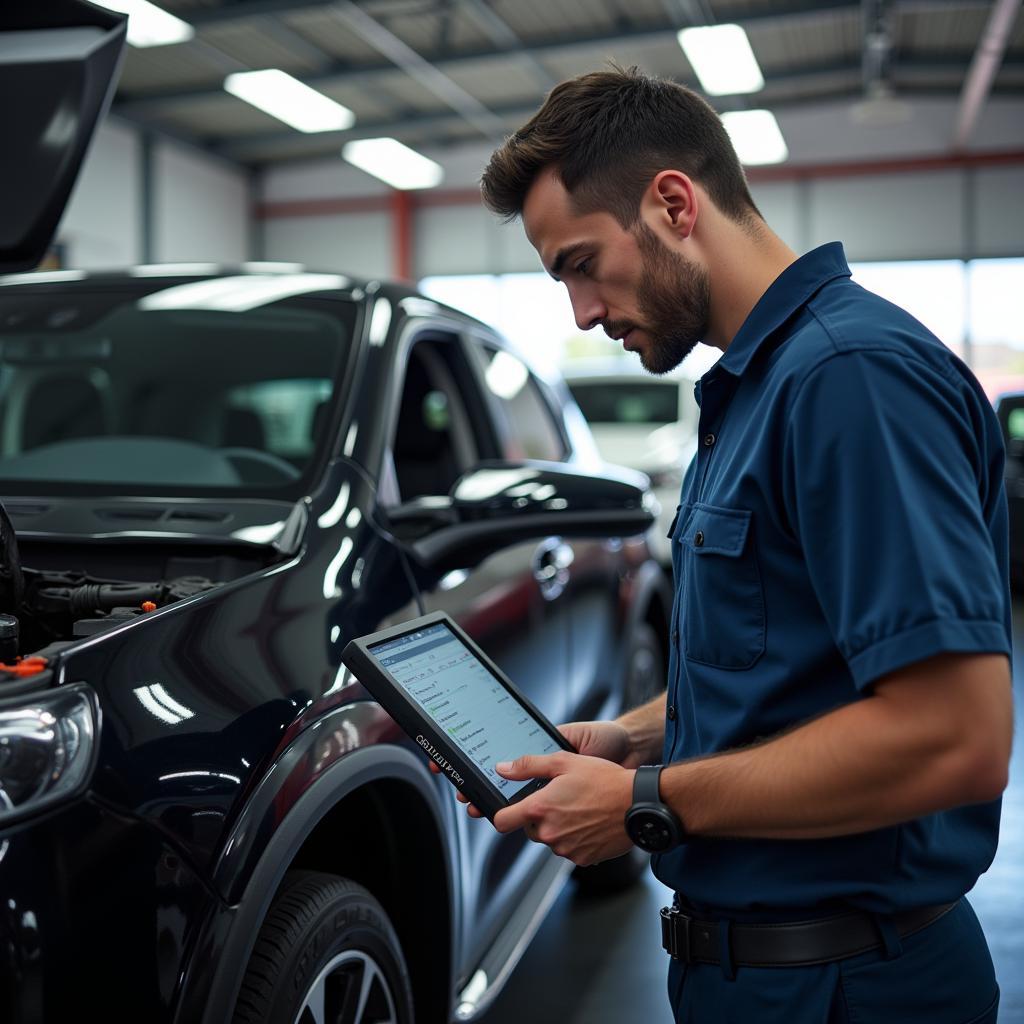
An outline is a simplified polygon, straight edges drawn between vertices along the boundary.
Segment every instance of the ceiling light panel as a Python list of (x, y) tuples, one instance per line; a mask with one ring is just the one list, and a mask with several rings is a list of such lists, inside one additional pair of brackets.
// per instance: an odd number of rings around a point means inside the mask
[(308, 86), (278, 68), (236, 73), (227, 76), (223, 84), (226, 91), (304, 133), (346, 130), (355, 123), (355, 116), (351, 110)]
[(443, 181), (444, 172), (440, 165), (392, 138), (352, 140), (343, 147), (342, 154), (345, 160), (399, 190), (423, 189), (435, 187)]
[(190, 40), (195, 34), (193, 27), (186, 22), (163, 10), (147, 0), (92, 0), (98, 5), (119, 13), (128, 14), (127, 40), (130, 45), (140, 48), (174, 44)]
[(721, 25), (684, 29), (677, 33), (678, 42), (697, 76), (704, 93), (715, 96), (758, 92), (764, 87), (764, 79), (744, 29), (736, 24)]
[(768, 110), (731, 111), (722, 115), (722, 122), (728, 133), (741, 163), (748, 166), (781, 163), (788, 158), (788, 149), (774, 114)]

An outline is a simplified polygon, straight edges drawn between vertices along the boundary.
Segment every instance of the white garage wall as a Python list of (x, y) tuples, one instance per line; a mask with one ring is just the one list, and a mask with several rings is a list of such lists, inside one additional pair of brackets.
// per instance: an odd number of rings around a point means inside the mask
[[(958, 168), (754, 183), (753, 196), (769, 222), (790, 245), (802, 252), (825, 240), (844, 240), (850, 260), (950, 259), (1024, 255), (1024, 163), (971, 169)], [(503, 226), (471, 198), (492, 147), (483, 142), (450, 150), (424, 151), (446, 168), (445, 189), (466, 192), (463, 205), (432, 205), (430, 194), (414, 195), (414, 276), (536, 271), (539, 264), (519, 225)], [(854, 122), (845, 102), (780, 114), (794, 166), (938, 157), (948, 154), (958, 108), (956, 100), (915, 100), (908, 120), (892, 124)], [(262, 194), (272, 214), (264, 223), (265, 257), (299, 259), (310, 264), (339, 267), (338, 249), (318, 223), (322, 216), (276, 216), (272, 204), (302, 199), (353, 201), (363, 197), (380, 202), (380, 184), (335, 159), (277, 168), (265, 174)], [(1024, 151), (1024, 101), (995, 96), (987, 102), (971, 137), (974, 152)], [(372, 222), (371, 246), (375, 272), (394, 270), (389, 214), (379, 211)], [(370, 215), (338, 213), (332, 223), (331, 237), (341, 234), (345, 218)], [(342, 269), (359, 274), (361, 263), (350, 263)]]
[(136, 262), (141, 258), (141, 180), (135, 169), (139, 166), (141, 146), (136, 132), (108, 121), (101, 126), (94, 137), (70, 201), (55, 236), (58, 243), (65, 247), (65, 260), (70, 266), (85, 268), (115, 267)]
[[(829, 240), (843, 240), (849, 260), (866, 261), (906, 259), (965, 259), (980, 256), (1016, 256), (1024, 254), (1024, 163), (1017, 165), (828, 178), (754, 185), (751, 192), (763, 215), (782, 238), (800, 253)], [(503, 225), (481, 205), (424, 205), (414, 213), (414, 276), (520, 272), (540, 270), (537, 257), (518, 224)], [(391, 214), (382, 211), (328, 216), (271, 216), (264, 224), (265, 258), (286, 259), (362, 275), (393, 272)]]
[(248, 177), (244, 171), (171, 143), (156, 144), (153, 165), (154, 202), (153, 213), (153, 258), (154, 262), (187, 261), (241, 262), (249, 257), (249, 200)]
[[(158, 141), (152, 147), (151, 258), (157, 261), (202, 260), (233, 262), (247, 260), (251, 255), (249, 186), (246, 172), (220, 160), (170, 142)], [(67, 266), (90, 269), (119, 267), (146, 259), (143, 235), (146, 212), (144, 196), (144, 148), (139, 130), (110, 118), (100, 128), (94, 138), (66, 212), (56, 234), (56, 242), (63, 246)]]
[(336, 215), (273, 218), (263, 226), (261, 259), (302, 263), (315, 270), (335, 271), (367, 278), (392, 275), (392, 221), (387, 211)]
[(971, 255), (995, 257), (1024, 255), (1024, 167), (982, 168), (974, 172), (971, 193), (973, 200), (971, 208), (973, 233), (971, 243), (975, 251)]
[(799, 248), (805, 249), (836, 239), (843, 241), (849, 258), (860, 261), (957, 257), (966, 253), (965, 171), (939, 171), (933, 172), (823, 180), (810, 183), (807, 191), (809, 236)]

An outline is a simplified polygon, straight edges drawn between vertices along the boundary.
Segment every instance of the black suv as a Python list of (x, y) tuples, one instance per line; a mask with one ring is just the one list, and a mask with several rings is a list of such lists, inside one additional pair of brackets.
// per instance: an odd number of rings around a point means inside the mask
[[(121, 274), (62, 273), (0, 278), (0, 491), (3, 495), (0, 644), (0, 1020), (25, 1024), (79, 1019), (180, 1024), (469, 1021), (490, 1003), (572, 866), (517, 834), (505, 836), (460, 812), (451, 785), (427, 772), (425, 759), (339, 662), (348, 639), (429, 611), (447, 610), (554, 722), (611, 715), (661, 687), (670, 595), (643, 537), (655, 512), (645, 478), (603, 466), (563, 383), (545, 381), (484, 325), (398, 286), (249, 265), (233, 269), (142, 267)], [(633, 859), (590, 868), (580, 879), (596, 886), (632, 875)]]

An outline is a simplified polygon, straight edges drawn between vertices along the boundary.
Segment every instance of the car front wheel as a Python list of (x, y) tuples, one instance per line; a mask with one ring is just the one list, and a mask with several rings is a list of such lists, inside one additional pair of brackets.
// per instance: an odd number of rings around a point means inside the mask
[(413, 1024), (414, 1016), (410, 983), (401, 947), (385, 912), (367, 889), (349, 880), (320, 872), (298, 871), (288, 873), (261, 928), (238, 997), (232, 1024)]

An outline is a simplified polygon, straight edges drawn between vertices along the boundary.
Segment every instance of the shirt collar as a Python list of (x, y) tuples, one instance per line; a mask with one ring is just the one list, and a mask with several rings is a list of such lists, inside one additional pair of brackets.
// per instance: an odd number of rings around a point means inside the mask
[(832, 241), (803, 255), (781, 273), (758, 300), (725, 352), (709, 373), (720, 369), (740, 377), (760, 347), (778, 327), (810, 300), (823, 285), (837, 278), (851, 275), (842, 244)]

